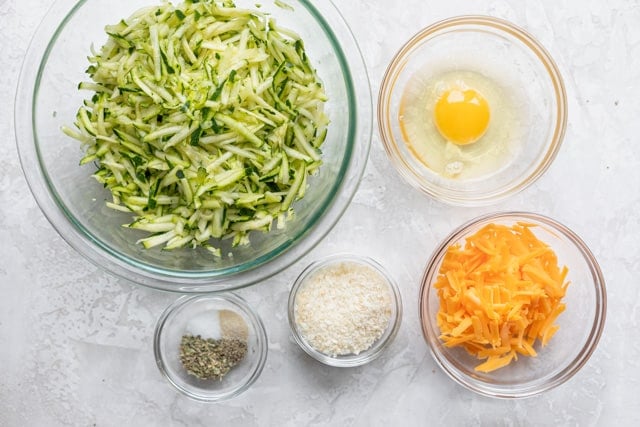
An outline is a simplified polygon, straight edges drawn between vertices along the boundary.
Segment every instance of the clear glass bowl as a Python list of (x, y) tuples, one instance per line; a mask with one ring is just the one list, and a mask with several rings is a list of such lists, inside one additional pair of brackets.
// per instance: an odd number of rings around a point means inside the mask
[[(165, 310), (157, 324), (154, 337), (154, 353), (159, 370), (168, 381), (178, 390), (193, 399), (201, 401), (212, 402), (227, 400), (236, 396), (247, 390), (259, 377), (266, 362), (268, 341), (263, 323), (257, 315), (241, 297), (231, 293), (222, 294), (190, 295), (181, 297)], [(213, 330), (226, 328), (242, 329), (246, 331), (247, 352), (243, 360), (220, 379), (203, 380), (187, 373), (180, 359), (180, 344), (183, 335), (199, 335), (203, 338), (218, 338), (211, 335), (221, 333)], [(219, 318), (224, 314), (228, 320), (230, 312), (234, 318), (226, 322), (236, 326), (226, 327)], [(238, 318), (246, 325), (246, 329), (238, 327)]]
[[(506, 212), (486, 215), (468, 222), (451, 233), (437, 248), (428, 263), (422, 279), (419, 303), (419, 310), (423, 333), (435, 360), (445, 373), (458, 383), (473, 391), (486, 396), (502, 398), (519, 398), (537, 395), (562, 384), (576, 374), (587, 361), (596, 348), (604, 326), (607, 306), (607, 298), (604, 279), (596, 259), (584, 242), (570, 229), (554, 220), (538, 214), (523, 212)], [(447, 248), (456, 243), (464, 244), (465, 240), (487, 224), (502, 224), (510, 226), (518, 222), (523, 222), (536, 225), (531, 230), (542, 241), (548, 244), (556, 253), (559, 265), (566, 265), (569, 270), (567, 278), (570, 283), (563, 301), (567, 305), (556, 321), (560, 328), (543, 349), (536, 347), (538, 354), (535, 358), (522, 356), (507, 366), (488, 373), (473, 370), (481, 361), (458, 347), (446, 348), (439, 338), (440, 332), (436, 319), (439, 308), (439, 299), (433, 284), (436, 280)]]
[[(496, 18), (480, 16), (462, 16), (439, 22), (424, 29), (411, 38), (397, 53), (388, 67), (380, 88), (377, 108), (379, 131), (386, 151), (391, 162), (406, 182), (435, 199), (451, 204), (476, 206), (490, 204), (522, 190), (539, 178), (551, 164), (559, 149), (565, 133), (567, 117), (567, 105), (565, 89), (559, 70), (547, 51), (528, 33), (508, 22)], [(493, 81), (513, 106), (513, 116), (508, 121), (508, 147), (503, 158), (488, 170), (468, 178), (445, 176), (414, 156), (403, 135), (400, 120), (403, 95), (416, 75), (425, 81), (445, 73), (461, 71), (475, 73)], [(480, 142), (459, 148), (463, 153)], [(437, 143), (444, 146), (444, 141)]]
[[(15, 113), (17, 144), (23, 170), (36, 201), (53, 226), (65, 240), (81, 254), (97, 265), (118, 276), (152, 288), (184, 292), (222, 291), (257, 283), (289, 266), (316, 245), (338, 220), (354, 195), (365, 167), (371, 140), (372, 124), (372, 100), (365, 66), (358, 47), (347, 25), (331, 2), (287, 1), (295, 10), (278, 7), (272, 2), (263, 3), (260, 10), (271, 14), (281, 26), (298, 32), (304, 40), (308, 55), (325, 85), (329, 100), (324, 107), (331, 121), (323, 148), (324, 163), (317, 176), (310, 177), (304, 199), (294, 204), (296, 215), (283, 230), (251, 234), (251, 246), (233, 248), (222, 246), (223, 257), (216, 259), (203, 249), (145, 250), (135, 242), (145, 234), (121, 226), (131, 221), (131, 215), (107, 208), (104, 201), (110, 197), (107, 190), (89, 176), (95, 171), (91, 165), (78, 166), (83, 153), (79, 143), (61, 133), (60, 126), (73, 124), (76, 112), (86, 95), (77, 90), (78, 83), (84, 80), (90, 46), (101, 46), (106, 40), (104, 27), (129, 16), (136, 10), (153, 2), (148, 0), (118, 0), (107, 2), (92, 0), (57, 0), (37, 30), (26, 55), (17, 89)], [(255, 8), (255, 1), (238, 0), (237, 7)]]
[[(303, 270), (294, 283), (290, 291), (288, 302), (288, 316), (290, 328), (294, 339), (301, 348), (309, 355), (318, 361), (330, 366), (339, 367), (353, 367), (368, 363), (378, 358), (393, 341), (401, 324), (402, 316), (402, 303), (400, 294), (397, 284), (385, 269), (378, 263), (371, 258), (350, 254), (337, 254), (313, 262)], [(385, 330), (381, 336), (367, 349), (357, 354), (331, 355), (322, 352), (313, 347), (305, 337), (296, 319), (296, 304), (298, 293), (304, 288), (308, 279), (321, 270), (329, 267), (333, 267), (343, 263), (354, 264), (370, 268), (382, 276), (388, 288), (391, 304), (391, 314)]]

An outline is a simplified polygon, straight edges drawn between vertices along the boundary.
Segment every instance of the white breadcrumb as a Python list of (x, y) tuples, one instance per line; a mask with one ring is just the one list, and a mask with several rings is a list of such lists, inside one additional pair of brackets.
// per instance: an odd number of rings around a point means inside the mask
[(303, 336), (312, 347), (321, 352), (331, 356), (352, 354), (356, 355), (370, 348), (383, 334), (387, 328), (392, 314), (392, 301), (389, 287), (385, 278), (376, 270), (369, 266), (350, 261), (327, 266), (312, 274), (301, 287), (297, 294), (295, 305), (295, 319)]

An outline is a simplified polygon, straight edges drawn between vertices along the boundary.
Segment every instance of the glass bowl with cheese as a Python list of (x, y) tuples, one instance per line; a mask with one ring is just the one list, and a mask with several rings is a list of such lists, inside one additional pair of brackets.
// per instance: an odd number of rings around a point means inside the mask
[(567, 104), (564, 84), (558, 68), (547, 50), (531, 35), (507, 21), (485, 16), (461, 16), (438, 22), (420, 31), (402, 46), (388, 66), (379, 91), (377, 115), (380, 135), (390, 161), (404, 180), (417, 189), (436, 199), (455, 205), (487, 205), (517, 193), (531, 184), (545, 172), (557, 154), (564, 136), (567, 117)]
[(351, 254), (336, 254), (313, 262), (302, 271), (291, 288), (288, 301), (288, 319), (294, 340), (309, 356), (326, 365), (337, 367), (351, 367), (366, 364), (378, 358), (393, 341), (400, 326), (402, 315), (402, 303), (398, 286), (386, 270), (374, 260), (368, 257)]
[(552, 218), (529, 212), (499, 212), (482, 216), (460, 226), (442, 241), (428, 261), (421, 282), (419, 310), (423, 334), (435, 361), (445, 373), (457, 383), (479, 394), (500, 398), (521, 398), (536, 395), (561, 385), (573, 377), (587, 362), (596, 348), (604, 327), (607, 307), (607, 297), (604, 278), (596, 259), (583, 240), (572, 230)]

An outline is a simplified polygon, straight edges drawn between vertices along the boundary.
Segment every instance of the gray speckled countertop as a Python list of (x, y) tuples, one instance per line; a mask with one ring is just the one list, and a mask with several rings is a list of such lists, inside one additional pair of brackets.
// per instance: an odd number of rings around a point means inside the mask
[[(640, 2), (633, 0), (537, 0), (522, 2), (501, 0), (428, 2), (411, 0), (396, 3), (368, 0), (334, 0), (360, 43), (375, 94), (392, 54), (403, 42), (421, 28), (439, 19), (461, 14), (480, 13), (505, 18), (533, 33), (554, 56), (567, 84), (570, 116), (566, 139), (554, 164), (540, 180), (518, 195), (496, 205), (482, 208), (460, 208), (443, 205), (414, 191), (393, 172), (375, 130), (369, 162), (359, 190), (340, 222), (320, 245), (293, 266), (260, 285), (239, 291), (253, 306), (267, 325), (269, 357), (263, 374), (248, 392), (224, 404), (201, 404), (180, 395), (160, 376), (152, 353), (152, 335), (157, 317), (178, 296), (136, 287), (102, 272), (69, 247), (49, 225), (31, 196), (19, 165), (13, 129), (13, 99), (21, 62), (31, 36), (53, 0), (0, 0), (0, 220), (0, 426), (306, 425), (637, 425), (640, 421), (640, 243), (640, 24)], [(609, 302), (607, 323), (599, 347), (581, 371), (567, 383), (543, 395), (523, 400), (507, 401), (480, 397), (455, 384), (435, 365), (421, 336), (417, 311), (418, 283), (424, 264), (439, 240), (456, 226), (482, 213), (510, 209), (535, 211), (553, 217), (576, 231), (589, 245), (599, 261), (607, 281)], [(398, 279), (405, 305), (403, 323), (396, 341), (381, 358), (360, 369), (339, 370), (318, 365), (303, 353), (290, 338), (286, 317), (287, 292), (294, 278), (309, 261), (339, 250), (358, 252), (379, 260)]]

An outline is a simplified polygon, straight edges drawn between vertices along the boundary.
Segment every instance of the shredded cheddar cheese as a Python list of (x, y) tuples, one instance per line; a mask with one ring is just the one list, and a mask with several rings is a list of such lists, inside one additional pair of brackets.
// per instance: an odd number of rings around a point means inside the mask
[(538, 239), (531, 229), (534, 225), (520, 222), (511, 226), (491, 224), (485, 226), (475, 234), (467, 238), (464, 245), (454, 244), (447, 249), (435, 286), (440, 302), (437, 322), (441, 332), (440, 338), (447, 347), (462, 346), (471, 354), (485, 361), (474, 368), (482, 372), (489, 372), (506, 366), (519, 355), (536, 356), (535, 344), (537, 339), (544, 347), (559, 328), (555, 321), (566, 307), (562, 301), (569, 283), (566, 279), (568, 271), (567, 266), (559, 267), (556, 254), (548, 245)]

